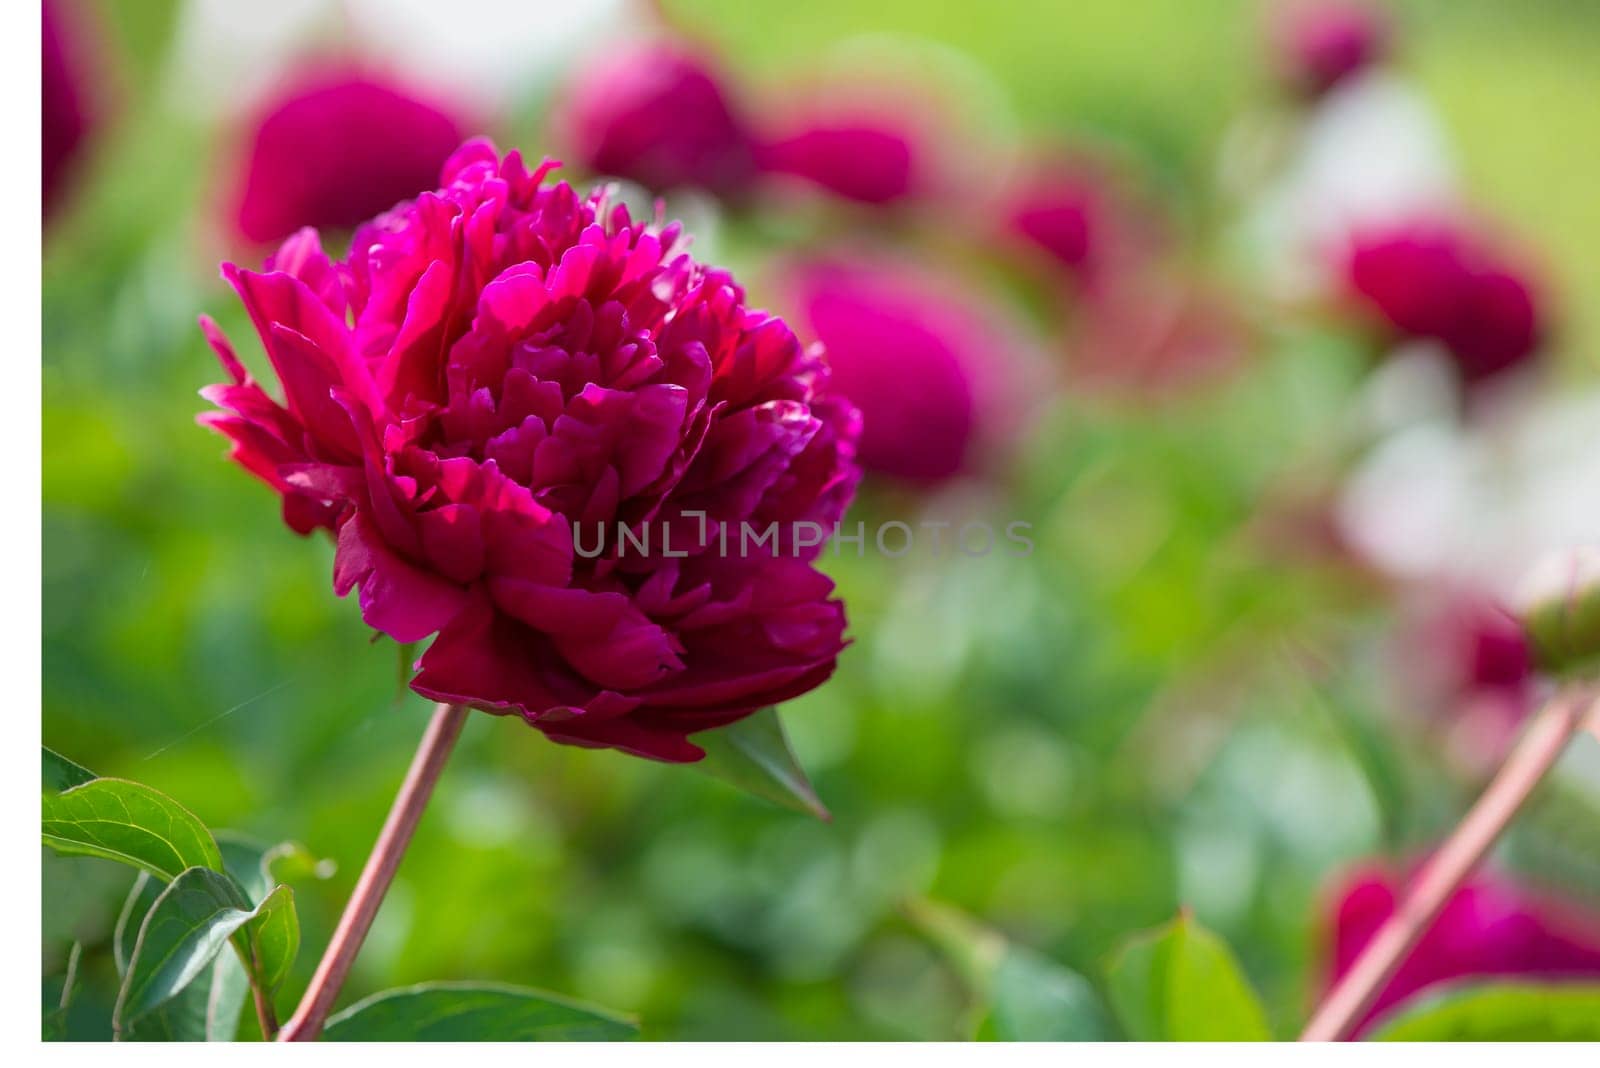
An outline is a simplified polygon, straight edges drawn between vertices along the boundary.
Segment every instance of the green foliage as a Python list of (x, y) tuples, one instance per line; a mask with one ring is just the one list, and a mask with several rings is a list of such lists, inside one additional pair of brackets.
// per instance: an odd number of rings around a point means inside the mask
[(994, 974), (988, 1017), (980, 1027), (977, 1037), (1005, 1041), (1106, 1041), (1113, 1036), (1098, 996), (1084, 977), (1024, 947), (1010, 946), (1002, 957)]
[(1225, 943), (1184, 913), (1168, 925), (1130, 940), (1109, 967), (1108, 986), (1111, 1002), (1129, 1037), (1141, 1041), (1263, 1041), (1272, 1038), (1261, 1005)]
[(706, 756), (694, 766), (753, 795), (791, 809), (826, 820), (830, 818), (794, 754), (777, 710), (768, 708), (728, 726), (694, 736), (693, 740), (705, 750)]
[(1506, 982), (1459, 986), (1416, 1000), (1387, 1020), (1370, 1038), (1387, 1041), (1531, 1042), (1535, 1041), (1600, 1042), (1600, 984), (1589, 982), (1546, 984)]
[(44, 844), (60, 853), (102, 857), (138, 867), (169, 882), (186, 869), (198, 866), (220, 871), (222, 865), (217, 846), (209, 831), (192, 813), (159, 791), (127, 780), (99, 778), (57, 794), (45, 793), (42, 803), (42, 831)]
[(499, 984), (430, 983), (376, 994), (330, 1018), (322, 1036), (325, 1041), (611, 1041), (632, 1038), (638, 1033), (635, 1025), (619, 1016), (535, 990)]
[(289, 886), (279, 885), (259, 904), (245, 931), (248, 937), (251, 975), (254, 983), (269, 994), (275, 993), (287, 978), (299, 950), (299, 926), (294, 906), (293, 890)]
[(143, 920), (127, 965), (127, 972), (112, 1020), (119, 1033), (127, 1030), (182, 991), (201, 976), (234, 935), (257, 915), (230, 877), (197, 866), (180, 873), (155, 900)]
[(1103, 1006), (1090, 984), (1079, 974), (1026, 947), (1017, 945), (955, 910), (929, 901), (915, 901), (907, 907), (912, 920), (943, 950), (976, 995), (978, 1021), (974, 1038), (998, 1041), (1102, 1041), (1113, 1037)]
[[(121, 981), (111, 1018), (116, 1038), (135, 1041), (230, 1041), (238, 1038), (241, 1013), (253, 990), (268, 1005), (290, 975), (299, 950), (300, 928), (292, 889), (279, 879), (327, 876), (329, 867), (296, 842), (267, 847), (232, 832), (214, 836), (193, 815), (159, 792), (124, 780), (97, 778), (65, 758), (44, 750), (45, 783), (71, 786), (59, 794), (44, 793), (44, 843), (61, 853), (112, 859), (140, 870), (118, 916), (111, 942), (111, 957)], [(634, 1037), (638, 1028), (623, 1018), (555, 996), (509, 986), (444, 983), (392, 991), (370, 998), (329, 1021), (326, 1037), (332, 1040), (439, 1040), (568, 1041)], [(67, 1013), (82, 947), (74, 946), (59, 993), (46, 996), (41, 1031), (46, 1039), (68, 1038)], [(169, 878), (173, 866), (195, 856), (205, 863), (186, 865)]]
[(48, 792), (60, 792), (93, 780), (96, 776), (91, 772), (44, 746), (42, 750), (42, 771), (43, 791)]

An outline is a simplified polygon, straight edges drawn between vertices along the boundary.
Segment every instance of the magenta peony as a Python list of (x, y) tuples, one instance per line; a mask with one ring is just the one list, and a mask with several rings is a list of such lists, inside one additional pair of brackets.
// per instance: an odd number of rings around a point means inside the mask
[[(743, 292), (726, 273), (695, 263), (682, 249), (678, 227), (640, 224), (602, 191), (586, 198), (491, 145), (475, 140), (446, 162), (442, 186), (360, 227), (346, 261), (330, 261), (309, 229), (290, 238), (260, 273), (223, 267), (247, 308), (286, 396), (282, 406), (253, 381), (212, 323), (202, 323), (232, 382), (202, 392), (222, 410), (200, 417), (232, 440), (235, 459), (282, 494), (285, 520), (300, 533), (324, 526), (336, 534), (335, 591), (359, 590), (364, 620), (401, 643), (433, 637), (411, 685), (427, 697), (520, 716), (555, 740), (681, 762), (703, 755), (686, 737), (810, 690), (830, 675), (843, 646), (844, 610), (811, 562), (819, 539), (791, 533), (805, 523), (830, 531), (853, 495), (858, 414), (831, 386), (820, 351), (804, 349), (784, 321), (746, 306)], [(780, 531), (767, 539), (717, 538), (733, 527)]]
[(845, 199), (872, 205), (886, 204), (910, 196), (916, 188), (915, 151), (912, 135), (871, 119), (816, 118), (771, 140), (760, 148), (758, 159), (764, 172), (802, 179)]
[(1389, 27), (1383, 15), (1369, 4), (1350, 0), (1297, 0), (1276, 11), (1271, 33), (1277, 64), (1287, 82), (1308, 96), (1319, 96), (1381, 60), (1388, 48)]
[[(1600, 918), (1571, 904), (1533, 894), (1503, 879), (1483, 875), (1457, 891), (1424, 937), (1383, 990), (1361, 1023), (1363, 1029), (1407, 999), (1444, 981), (1518, 976), (1532, 978), (1600, 978)], [(1337, 899), (1332, 919), (1334, 980), (1346, 972), (1395, 907), (1399, 883), (1382, 872), (1365, 871), (1348, 880)]]
[(87, 59), (75, 10), (59, 1), (46, 1), (42, 8), (42, 125), (41, 129), (42, 211), (47, 218), (55, 209), (90, 128), (89, 102), (84, 69)]
[(450, 111), (400, 85), (349, 70), (319, 71), (297, 78), (266, 103), (249, 125), (249, 137), (234, 195), (234, 222), (239, 235), (252, 242), (277, 241), (304, 227), (350, 228), (433, 184), (441, 166), (462, 140), (462, 131)]
[(1052, 269), (1065, 274), (1078, 289), (1091, 289), (1108, 281), (1109, 276), (1139, 272), (1160, 251), (1164, 237), (1160, 206), (1141, 194), (1119, 164), (1081, 153), (1062, 152), (1032, 160), (1005, 188), (997, 209), (1000, 236), (1043, 259)]
[(693, 186), (730, 199), (744, 195), (755, 174), (754, 148), (744, 122), (710, 61), (685, 45), (674, 43), (650, 43), (608, 53), (604, 59), (582, 71), (564, 95), (553, 121), (558, 139), (584, 167), (598, 174), (629, 179), (657, 191)]
[(996, 381), (1006, 367), (1016, 340), (960, 285), (909, 265), (884, 258), (855, 255), (821, 258), (790, 265), (784, 285), (798, 318), (823, 344), (837, 387), (861, 408), (864, 423), (859, 458), (864, 469), (910, 483), (933, 484), (972, 470), (983, 434), (1004, 383)]
[(1532, 284), (1476, 238), (1456, 226), (1434, 221), (1420, 221), (1357, 234), (1344, 262), (1345, 284), (1356, 300), (1372, 309), (1394, 332), (1403, 337), (1438, 341), (1449, 351), (1464, 382), (1475, 383), (1525, 363), (1537, 353), (1545, 330)]

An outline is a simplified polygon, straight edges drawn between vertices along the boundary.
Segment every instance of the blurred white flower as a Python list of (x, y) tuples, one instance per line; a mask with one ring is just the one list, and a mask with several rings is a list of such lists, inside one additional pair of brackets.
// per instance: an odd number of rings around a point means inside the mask
[(1402, 580), (1449, 582), (1487, 590), (1509, 602), (1520, 581), (1537, 560), (1549, 553), (1600, 539), (1600, 389), (1563, 396), (1525, 396), (1481, 425), (1460, 426), (1443, 418), (1397, 432), (1380, 442), (1348, 481), (1339, 504), (1339, 524), (1351, 544), (1376, 567)]
[(1326, 95), (1299, 130), (1288, 162), (1277, 179), (1263, 192), (1247, 225), (1248, 241), (1263, 258), (1263, 274), (1288, 297), (1300, 296), (1322, 285), (1330, 252), (1355, 228), (1392, 221), (1454, 204), (1457, 198), (1456, 171), (1444, 130), (1424, 96), (1404, 80), (1384, 72), (1375, 72), (1340, 85)]
[(310, 55), (336, 54), (397, 69), (412, 83), (438, 91), (488, 112), (552, 85), (582, 41), (594, 37), (602, 26), (616, 22), (626, 0), (450, 0), (282, 0), (244, 8), (234, 0), (188, 0), (178, 20), (170, 86), (175, 106), (209, 117), (228, 114), (251, 102), (295, 64)]

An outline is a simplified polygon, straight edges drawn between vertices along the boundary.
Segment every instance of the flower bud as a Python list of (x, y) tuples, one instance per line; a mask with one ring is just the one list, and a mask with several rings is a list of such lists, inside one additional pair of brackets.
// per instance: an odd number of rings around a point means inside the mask
[(1539, 667), (1555, 675), (1600, 674), (1600, 545), (1590, 545), (1547, 557), (1528, 575), (1519, 599), (1522, 621)]

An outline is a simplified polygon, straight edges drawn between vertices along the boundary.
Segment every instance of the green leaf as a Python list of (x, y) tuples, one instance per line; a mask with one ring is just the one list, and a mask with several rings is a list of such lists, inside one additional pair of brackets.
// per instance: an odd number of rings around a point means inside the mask
[(540, 991), (498, 984), (454, 983), (429, 983), (379, 993), (330, 1018), (322, 1036), (325, 1041), (611, 1041), (636, 1038), (637, 1027), (623, 1017)]
[(907, 916), (938, 945), (983, 1003), (983, 1016), (974, 1036), (982, 1040), (1015, 1041), (1102, 1041), (1113, 1037), (1105, 1009), (1089, 983), (1081, 975), (1027, 948), (1008, 942), (1003, 936), (958, 911), (933, 901), (917, 900), (906, 905)]
[(1246, 981), (1227, 945), (1184, 913), (1168, 925), (1136, 937), (1126, 944), (1111, 965), (1108, 985), (1111, 1004), (1131, 1039), (1142, 1041), (1270, 1041), (1271, 1035), (1259, 999)]
[(1370, 1037), (1384, 1041), (1466, 1041), (1477, 1042), (1536, 1041), (1600, 1042), (1600, 984), (1590, 982), (1563, 984), (1495, 983), (1452, 987), (1431, 996), (1418, 999), (1392, 1016)]
[(98, 856), (130, 864), (169, 882), (188, 867), (205, 867), (219, 872), (222, 865), (218, 849), (208, 830), (192, 813), (159, 791), (127, 780), (100, 778), (57, 794), (45, 794), (42, 803), (42, 835), (44, 844), (61, 854)]
[[(216, 973), (214, 966), (205, 971), (179, 993), (116, 1033), (115, 1037), (121, 1041), (156, 1042), (202, 1042), (213, 1038), (209, 1026), (209, 1009)], [(231, 958), (233, 954), (218, 956), (218, 962)]]
[(269, 847), (247, 836), (223, 829), (215, 834), (225, 872), (234, 878), (245, 891), (252, 904), (259, 904), (277, 884), (330, 878), (335, 867), (331, 861), (318, 858), (299, 842), (285, 841)]
[(693, 736), (692, 741), (705, 750), (706, 757), (694, 766), (749, 793), (782, 806), (826, 820), (832, 818), (819, 799), (795, 757), (776, 709), (768, 708), (727, 726)]
[(125, 976), (141, 926), (150, 909), (164, 888), (164, 884), (142, 871), (137, 875), (117, 921), (113, 935), (113, 957), (118, 976)]
[(248, 940), (254, 982), (269, 995), (275, 993), (289, 974), (298, 952), (300, 936), (292, 888), (280, 884), (262, 901), (245, 930)]
[(994, 976), (988, 1017), (980, 1029), (980, 1037), (1003, 1041), (1106, 1041), (1113, 1037), (1104, 1009), (1089, 983), (1077, 973), (1027, 948), (1011, 946), (1002, 958)]
[(202, 976), (235, 932), (256, 916), (238, 886), (227, 876), (207, 868), (193, 866), (180, 874), (157, 898), (142, 922), (113, 1014), (113, 1025), (120, 1034), (153, 1012)]
[[(231, 1042), (237, 1039), (241, 1015), (251, 993), (251, 981), (237, 953), (219, 953), (205, 988), (204, 1038), (212, 1042)], [(175, 1000), (182, 1001), (203, 985), (198, 980)]]
[(216, 835), (226, 873), (236, 881), (258, 913), (236, 939), (247, 956), (254, 981), (270, 994), (276, 991), (288, 975), (298, 951), (300, 934), (292, 890), (281, 882), (278, 876), (320, 875), (327, 871), (326, 863), (317, 860), (300, 844), (287, 842), (268, 848), (246, 837), (225, 831)]
[[(121, 1036), (124, 1040), (147, 1041), (231, 1041), (236, 1037), (239, 1018), (250, 992), (249, 980), (237, 953), (220, 953), (208, 974), (198, 978), (158, 1009), (135, 1022)], [(147, 873), (139, 872), (118, 918), (113, 937), (113, 955), (118, 976), (126, 975), (141, 926), (165, 886)]]
[(46, 747), (42, 747), (42, 781), (43, 791), (57, 793), (94, 780), (97, 776), (74, 762)]

